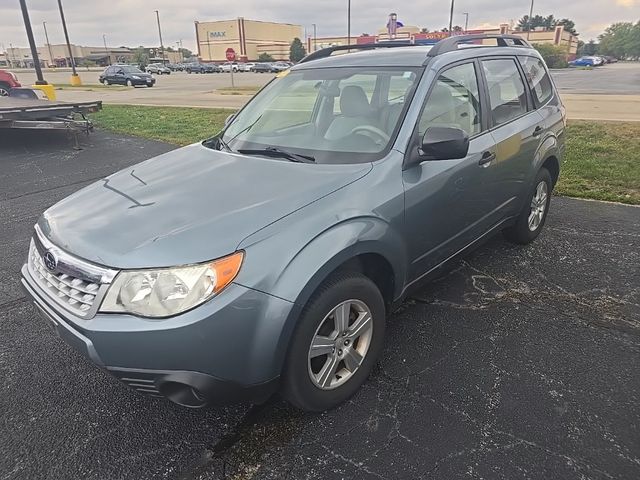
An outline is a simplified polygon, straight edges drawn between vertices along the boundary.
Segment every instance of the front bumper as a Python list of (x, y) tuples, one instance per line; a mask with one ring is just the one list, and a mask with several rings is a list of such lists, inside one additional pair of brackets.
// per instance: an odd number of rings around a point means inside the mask
[(290, 302), (235, 284), (230, 285), (216, 297), (193, 310), (165, 320), (151, 320), (129, 315), (99, 313), (90, 319), (82, 319), (60, 308), (33, 279), (26, 265), (22, 269), (22, 287), (33, 299), (38, 310), (63, 340), (75, 349), (140, 393), (155, 396), (164, 396), (177, 403), (190, 407), (247, 401), (257, 403), (266, 400), (277, 388), (281, 366), (277, 361), (276, 351), (285, 321), (293, 306)]
[(156, 83), (156, 79), (152, 78), (148, 79), (143, 78), (141, 79), (131, 79), (132, 84), (135, 85), (153, 85)]

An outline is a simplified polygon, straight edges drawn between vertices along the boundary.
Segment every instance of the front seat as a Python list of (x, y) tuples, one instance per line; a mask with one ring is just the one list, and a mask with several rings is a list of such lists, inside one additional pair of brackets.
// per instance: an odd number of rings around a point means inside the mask
[(362, 87), (355, 85), (348, 85), (343, 88), (340, 95), (340, 103), (341, 115), (335, 118), (327, 130), (325, 137), (328, 140), (335, 140), (347, 136), (355, 127), (363, 125), (374, 125), (372, 118), (372, 110), (365, 92)]

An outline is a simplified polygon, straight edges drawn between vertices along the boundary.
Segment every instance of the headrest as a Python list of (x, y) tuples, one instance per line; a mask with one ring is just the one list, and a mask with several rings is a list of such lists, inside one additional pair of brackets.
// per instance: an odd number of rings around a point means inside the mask
[(355, 85), (351, 85), (343, 87), (340, 97), (340, 103), (341, 113), (345, 116), (352, 117), (368, 115), (371, 111), (368, 99), (364, 90), (362, 87)]

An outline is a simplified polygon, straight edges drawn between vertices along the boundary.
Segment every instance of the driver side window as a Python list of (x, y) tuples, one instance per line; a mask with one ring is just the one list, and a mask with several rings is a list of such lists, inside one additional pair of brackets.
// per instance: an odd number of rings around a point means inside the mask
[(462, 129), (470, 136), (481, 132), (481, 122), (479, 92), (476, 70), (473, 63), (465, 63), (451, 68), (441, 73), (431, 91), (419, 120), (419, 132), (420, 138), (430, 126), (443, 126), (456, 127)]

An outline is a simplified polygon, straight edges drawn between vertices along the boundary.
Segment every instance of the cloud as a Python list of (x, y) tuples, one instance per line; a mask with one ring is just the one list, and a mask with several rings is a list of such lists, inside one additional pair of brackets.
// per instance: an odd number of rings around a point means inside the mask
[[(347, 30), (347, 10), (345, 0), (296, 1), (292, 0), (237, 0), (233, 2), (218, 0), (155, 0), (151, 3), (131, 0), (111, 0), (107, 2), (84, 0), (63, 0), (71, 42), (96, 47), (102, 44), (102, 35), (105, 34), (109, 46), (156, 46), (159, 42), (154, 10), (159, 9), (165, 45), (173, 45), (180, 40), (189, 48), (195, 48), (194, 21), (219, 20), (243, 16), (250, 19), (277, 21), (302, 25), (311, 33), (312, 23), (317, 23), (318, 36), (345, 35)], [(434, 30), (448, 25), (449, 3), (441, 0), (424, 0), (420, 2), (397, 2), (393, 5), (386, 0), (352, 0), (352, 34), (357, 35), (364, 33), (373, 33), (384, 26), (392, 8), (406, 25), (416, 25)], [(592, 25), (608, 24), (619, 21), (637, 21), (640, 16), (640, 0), (617, 0), (614, 5), (608, 0), (592, 0), (586, 9), (584, 2), (566, 2), (559, 5), (556, 0), (536, 0), (534, 13), (572, 18), (584, 40), (597, 37), (601, 31), (592, 29)], [(464, 24), (463, 12), (469, 12), (469, 27), (485, 24), (495, 25), (514, 21), (528, 13), (528, 2), (504, 2), (500, 0), (456, 0), (454, 24)], [(42, 22), (46, 21), (51, 43), (60, 43), (64, 41), (57, 4), (54, 0), (27, 0), (37, 44), (45, 43)], [(25, 31), (17, 0), (0, 0), (0, 47), (27, 46)]]

